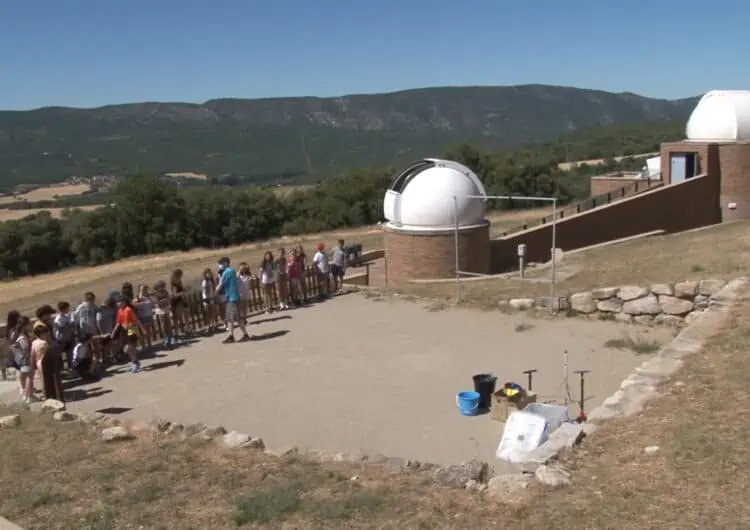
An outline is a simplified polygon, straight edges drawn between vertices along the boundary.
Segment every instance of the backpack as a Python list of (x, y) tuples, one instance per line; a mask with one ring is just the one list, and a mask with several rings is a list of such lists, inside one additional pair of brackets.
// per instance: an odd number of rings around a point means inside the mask
[[(11, 346), (12, 357), (16, 368), (20, 369), (21, 368), (31, 366), (31, 357), (29, 345), (27, 336), (19, 335), (15, 340)], [(22, 344), (22, 339), (25, 339), (26, 345)]]

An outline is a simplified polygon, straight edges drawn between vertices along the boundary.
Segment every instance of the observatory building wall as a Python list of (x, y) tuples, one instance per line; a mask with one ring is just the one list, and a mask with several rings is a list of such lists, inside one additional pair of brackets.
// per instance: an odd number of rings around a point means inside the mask
[[(456, 230), (451, 228), (443, 230), (410, 230), (385, 224), (384, 229), (386, 270), (389, 283), (402, 283), (415, 279), (430, 279), (455, 277), (456, 271), (455, 245), (456, 239)], [(485, 222), (475, 226), (465, 227), (458, 230), (459, 266), (462, 271), (480, 273), (489, 273), (490, 263), (489, 240), (489, 223)]]

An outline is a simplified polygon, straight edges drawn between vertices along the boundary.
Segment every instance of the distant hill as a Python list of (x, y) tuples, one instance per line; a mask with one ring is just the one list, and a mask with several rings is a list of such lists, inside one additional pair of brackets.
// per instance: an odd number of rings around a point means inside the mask
[(549, 142), (563, 135), (597, 127), (649, 122), (685, 122), (697, 101), (698, 97), (672, 101), (643, 97), (635, 94), (541, 85), (502, 87), (425, 88), (386, 94), (354, 95), (332, 98), (218, 99), (199, 104), (175, 103), (139, 103), (88, 109), (50, 107), (27, 111), (0, 111), (0, 189), (18, 184), (52, 182), (76, 175), (190, 171), (214, 176), (228, 173), (255, 177), (258, 182), (300, 181), (359, 166), (402, 163), (424, 156), (442, 154), (451, 143), (466, 142), (493, 150)]

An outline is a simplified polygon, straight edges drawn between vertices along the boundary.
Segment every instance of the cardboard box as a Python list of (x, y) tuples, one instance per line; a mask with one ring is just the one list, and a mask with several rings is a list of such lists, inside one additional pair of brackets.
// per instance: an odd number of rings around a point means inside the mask
[(538, 395), (534, 392), (528, 392), (524, 391), (512, 397), (506, 397), (501, 390), (494, 393), (493, 398), (492, 411), (492, 419), (501, 423), (505, 423), (509, 415), (516, 410), (521, 410), (531, 403), (536, 403)]

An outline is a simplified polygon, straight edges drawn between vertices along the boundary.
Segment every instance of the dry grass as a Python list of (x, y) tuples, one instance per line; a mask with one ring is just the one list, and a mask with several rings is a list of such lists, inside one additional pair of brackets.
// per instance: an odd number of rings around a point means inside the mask
[[(0, 209), (0, 222), (22, 219), (24, 217), (44, 211), (50, 212), (51, 215), (56, 218), (61, 218), (65, 208), (45, 208), (43, 209), (26, 209), (18, 210)], [(101, 205), (86, 205), (73, 208), (86, 211), (90, 211), (101, 207)]]
[[(568, 171), (578, 166), (585, 164), (591, 166), (602, 165), (609, 159), (590, 159), (588, 160), (582, 160), (559, 163), (558, 168), (564, 171)], [(659, 155), (659, 152), (652, 152), (650, 153), (643, 153), (626, 156), (615, 157), (614, 160), (618, 162), (624, 159), (629, 158), (651, 157)]]
[[(629, 284), (642, 285), (686, 279), (703, 279), (710, 278), (729, 279), (750, 273), (750, 222), (742, 221), (679, 234), (646, 238), (566, 255), (558, 265), (558, 278), (556, 289), (558, 296), (605, 286), (616, 286)], [(513, 297), (537, 297), (550, 295), (550, 286), (548, 282), (523, 281), (516, 279), (495, 278), (491, 279), (465, 280), (461, 282), (461, 299), (464, 303), (481, 307), (495, 307), (498, 301)], [(455, 281), (438, 283), (412, 284), (400, 287), (402, 292), (421, 297), (442, 300), (454, 300), (456, 293)], [(550, 277), (549, 267), (537, 270), (530, 269), (528, 278)]]
[(256, 451), (224, 449), (213, 443), (197, 440), (182, 442), (149, 433), (140, 433), (137, 440), (112, 445), (101, 442), (92, 427), (77, 423), (51, 425), (49, 419), (26, 413), (19, 428), (3, 431), (3, 449), (0, 453), (0, 482), (9, 486), (0, 497), (0, 513), (25, 528), (76, 529), (226, 529), (246, 526), (257, 528), (430, 528), (483, 527), (500, 514), (500, 507), (484, 503), (478, 495), (431, 486), (429, 475), (413, 473), (394, 475), (382, 467), (337, 463), (319, 464), (300, 457), (275, 458)]
[[(136, 441), (111, 446), (99, 442), (91, 428), (78, 424), (52, 424), (38, 416), (25, 415), (20, 428), (3, 430), (3, 449), (0, 453), (0, 482), (11, 485), (0, 498), (0, 512), (27, 528), (81, 529), (156, 528), (230, 528), (245, 524), (261, 528), (480, 528), (503, 527), (564, 530), (654, 528), (745, 528), (750, 518), (750, 472), (746, 464), (750, 455), (745, 417), (750, 413), (750, 367), (745, 358), (750, 336), (750, 306), (737, 309), (733, 320), (707, 347), (705, 353), (688, 359), (685, 366), (639, 416), (606, 422), (574, 452), (563, 456), (562, 463), (572, 471), (572, 487), (550, 491), (535, 484), (520, 495), (490, 499), (436, 486), (423, 474), (390, 475), (383, 467), (346, 464), (317, 464), (298, 458), (279, 459), (252, 452), (230, 452), (204, 442), (176, 443), (143, 435)], [(660, 446), (654, 455), (645, 455), (644, 447)]]
[(22, 195), (8, 196), (4, 196), (0, 197), (0, 205), (5, 204), (11, 204), (20, 201), (24, 201), (33, 202), (47, 200), (52, 200), (58, 197), (63, 197), (80, 195), (91, 190), (90, 184), (64, 184), (66, 185), (40, 187)]
[(265, 251), (270, 250), (275, 253), (279, 246), (289, 247), (303, 243), (311, 259), (314, 244), (321, 239), (331, 249), (339, 237), (355, 242), (361, 242), (365, 248), (382, 248), (382, 235), (379, 229), (370, 228), (304, 236), (300, 238), (286, 238), (222, 249), (202, 249), (189, 252), (175, 252), (131, 258), (101, 266), (66, 269), (56, 273), (24, 278), (9, 282), (0, 283), (0, 315), (14, 308), (24, 312), (31, 312), (41, 304), (66, 300), (74, 303), (81, 300), (85, 291), (91, 290), (101, 297), (111, 289), (118, 289), (125, 280), (135, 285), (146, 283), (151, 285), (159, 279), (167, 279), (172, 270), (180, 268), (184, 269), (187, 283), (197, 282), (205, 268), (215, 269), (218, 258), (225, 255), (230, 257), (235, 264), (245, 260), (252, 265), (259, 264)]
[(206, 180), (208, 177), (204, 174), (199, 174), (191, 172), (173, 172), (164, 174), (169, 177), (176, 177), (193, 179), (200, 180)]

